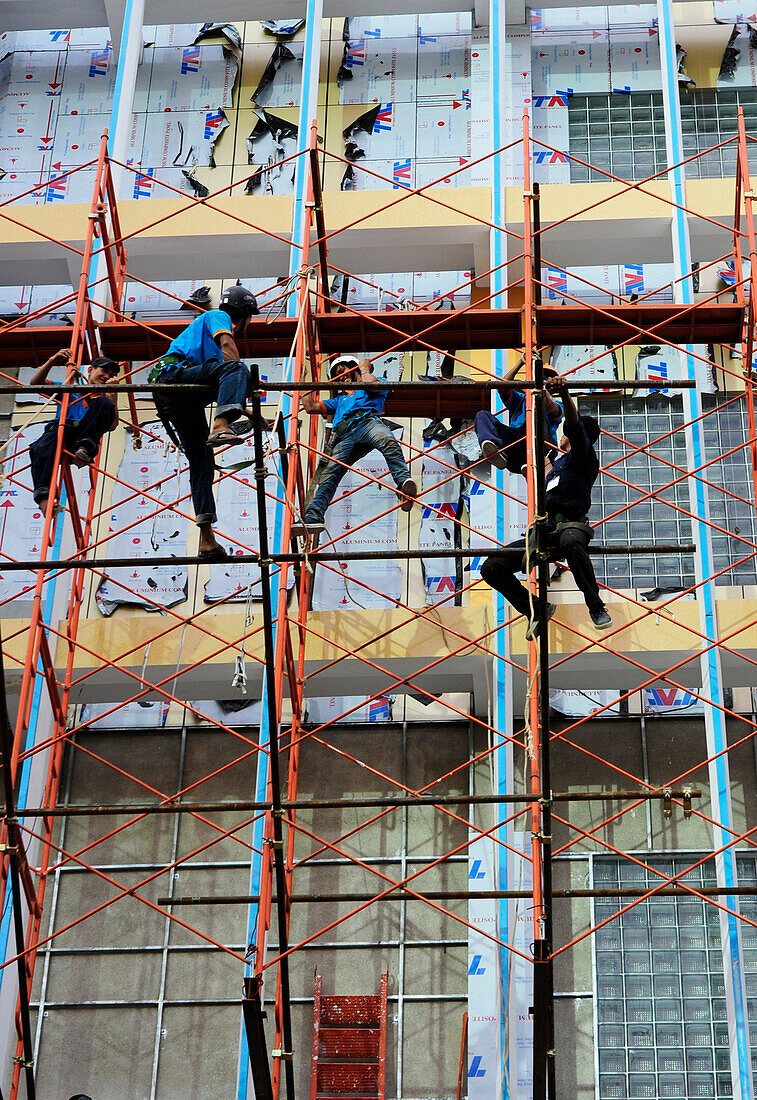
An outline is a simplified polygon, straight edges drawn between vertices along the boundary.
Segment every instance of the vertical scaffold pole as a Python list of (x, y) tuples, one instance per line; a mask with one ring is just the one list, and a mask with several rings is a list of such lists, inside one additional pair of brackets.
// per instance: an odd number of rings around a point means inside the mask
[[(473, 1100), (494, 1097), (511, 1100), (509, 1058), (515, 1042), (513, 999), (517, 995), (510, 954), (503, 946), (498, 954), (498, 968), (489, 968), (485, 1003), (492, 1011), (482, 1013), (480, 990), (469, 976), (468, 1007), (469, 1016), (468, 1041), (467, 1095)], [(510, 631), (505, 625), (509, 615), (503, 596), (492, 591), (496, 633), (491, 637), (494, 653), (492, 676), (492, 725), (502, 742), (493, 755), (495, 793), (503, 795), (513, 792), (513, 708), (512, 667), (510, 663)], [(489, 0), (491, 113), (493, 150), (501, 150), (512, 138), (506, 123), (512, 88), (508, 58), (506, 0)], [(517, 154), (517, 150), (492, 156), (492, 226), (490, 233), (490, 283), (491, 305), (497, 309), (508, 305), (505, 288), (507, 284), (506, 183), (509, 176), (508, 161)], [(494, 846), (484, 841), (481, 846), (490, 853), (496, 887), (507, 889), (510, 878), (514, 826), (502, 825), (495, 836), (503, 842)], [(498, 546), (506, 541), (510, 523), (510, 500), (505, 494), (505, 472), (493, 466), (492, 479), (495, 495), (495, 534)], [(491, 906), (501, 940), (509, 941), (519, 903), (503, 899)], [(491, 367), (494, 377), (503, 377), (508, 368), (508, 352), (500, 348), (491, 352)], [(474, 889), (477, 882), (474, 857), (477, 845), (471, 844), (470, 886)], [(492, 811), (501, 822), (507, 815), (503, 804), (495, 804)], [(492, 411), (502, 411), (502, 404), (496, 392), (492, 394)], [(486, 1057), (488, 1075), (480, 1078), (477, 1068)], [(482, 1014), (497, 1017), (494, 1026), (479, 1019)], [(469, 936), (469, 945), (477, 951), (476, 940)], [(491, 1064), (496, 1053), (498, 1065)], [(514, 867), (517, 876), (523, 867)]]
[(551, 848), (549, 800), (550, 793), (549, 740), (549, 661), (547, 604), (548, 566), (544, 556), (546, 545), (545, 469), (543, 364), (535, 346), (535, 309), (538, 284), (535, 279), (536, 250), (534, 240), (534, 223), (538, 224), (538, 187), (532, 187), (530, 157), (530, 123), (528, 112), (523, 113), (524, 209), (524, 354), (527, 380), (535, 387), (526, 391), (527, 435), (528, 534), (527, 545), (532, 548), (529, 571), (533, 605), (532, 613), (539, 621), (538, 639), (529, 641), (528, 674), (529, 679), (526, 748), (529, 759), (531, 806), (531, 855), (533, 868), (534, 976), (533, 1020), (533, 1100), (543, 1100), (554, 1095), (554, 1031), (552, 1021)]
[[(322, 30), (323, 0), (307, 0), (301, 99), (298, 129), (298, 158), (296, 162), (289, 275), (291, 281), (301, 272), (298, 296), (289, 296), (288, 315), (300, 317), (300, 329), (295, 354), (286, 365), (286, 377), (299, 382), (303, 364), (304, 343), (301, 339), (308, 302), (308, 277), (306, 259), (311, 233), (313, 204), (308, 205), (311, 178), (310, 149), (310, 124), (316, 118)], [(266, 823), (259, 819), (253, 830), (253, 855), (250, 878), (250, 894), (260, 894), (261, 900), (250, 908), (249, 941), (256, 944), (254, 973), (261, 974), (264, 961), (267, 918), (266, 907), (270, 913), (270, 865), (263, 849), (264, 829), (271, 827), (267, 816)], [(259, 801), (266, 798), (271, 778), (271, 759), (274, 753), (274, 737), (277, 750), (281, 702), (282, 670), (280, 666), (272, 681), (266, 671), (263, 684), (260, 742), (261, 748), (270, 748), (270, 754), (259, 752), (255, 796)], [(271, 637), (266, 643), (267, 664), (284, 650), (283, 632), (288, 630), (286, 611), (286, 589), (288, 566), (277, 570), (276, 578), (267, 595), (263, 593), (263, 603), (271, 622)], [(272, 517), (271, 544), (273, 548), (289, 545), (292, 512), (276, 494)], [(296, 444), (299, 397), (283, 393), (280, 413), (288, 429), (288, 442)], [(237, 1100), (247, 1100), (249, 1080), (249, 1052), (245, 1035), (242, 1029)], [(292, 1060), (279, 1058), (275, 1060), (272, 1073), (274, 1096), (279, 1095), (280, 1061), (284, 1060), (288, 1098), (294, 1099), (294, 1074)], [(285, 908), (279, 915), (279, 950), (284, 950), (286, 934), (286, 874), (280, 883), (276, 868), (278, 905)], [(279, 1013), (284, 1009), (289, 1013), (289, 993), (278, 980), (276, 997), (277, 1030), (279, 1026)], [(287, 486), (294, 485), (296, 451), (291, 451)], [(292, 1055), (290, 1032), (289, 1040), (283, 1034), (284, 1054)], [(270, 694), (276, 687), (277, 676), (279, 695), (271, 700)], [(260, 499), (265, 500), (264, 484), (259, 484)], [(281, 867), (284, 872), (283, 849)]]
[[(713, 553), (706, 486), (700, 479), (690, 479), (691, 510), (698, 519), (692, 520), (695, 546), (695, 575), (704, 651), (700, 659), (702, 693), (713, 704), (705, 707), (705, 727), (713, 810), (713, 848), (721, 853), (715, 858), (718, 885), (725, 888), (738, 886), (736, 854), (732, 844), (734, 829), (722, 671), (718, 644), (719, 635)], [(693, 301), (691, 252), (686, 207), (685, 173), (681, 163), (684, 158), (678, 87), (678, 71), (672, 0), (657, 0), (657, 5), (665, 112), (669, 186), (676, 205), (672, 213), (672, 237), (674, 268), (676, 301), (687, 306)], [(722, 900), (731, 913), (720, 911), (720, 927), (728, 1022), (733, 1096), (739, 1100), (749, 1100), (754, 1095), (746, 1003), (740, 921), (732, 912), (738, 912), (738, 896), (728, 893)], [(696, 387), (683, 391), (689, 469), (699, 469), (706, 460), (701, 395)], [(696, 363), (687, 345), (686, 367), (689, 380), (696, 381)]]
[[(277, 681), (277, 650), (272, 609), (271, 565), (268, 532), (266, 496), (265, 488), (266, 466), (262, 431), (261, 392), (258, 364), (253, 364), (252, 370), (255, 472), (259, 533), (261, 584), (265, 654), (266, 714), (268, 733), (272, 835), (265, 838), (272, 848), (277, 898), (277, 929), (279, 952), (284, 953), (288, 949), (287, 888), (285, 870), (279, 756), (280, 690)], [(283, 1044), (277, 1059), (284, 1062), (287, 1093), (288, 1100), (294, 1100), (293, 1038), (292, 1031), (289, 980), (289, 958), (285, 955), (278, 964), (278, 978), (281, 994), (281, 1032)], [(277, 634), (281, 637), (282, 625), (279, 621)]]

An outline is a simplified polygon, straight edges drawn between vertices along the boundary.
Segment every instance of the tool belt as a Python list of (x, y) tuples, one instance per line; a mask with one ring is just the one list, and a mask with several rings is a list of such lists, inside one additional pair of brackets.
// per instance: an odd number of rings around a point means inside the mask
[(159, 381), (162, 373), (170, 368), (186, 362), (185, 358), (181, 355), (176, 353), (167, 353), (155, 362), (148, 376), (148, 383), (152, 384)]
[(557, 543), (561, 534), (565, 531), (571, 529), (577, 529), (583, 532), (588, 542), (592, 540), (595, 533), (593, 527), (589, 524), (587, 515), (580, 520), (571, 520), (558, 512), (548, 524), (546, 530), (548, 545), (540, 554), (537, 550), (537, 534), (535, 526), (530, 527), (527, 532), (526, 541), (526, 551), (523, 556), (520, 570), (526, 574), (529, 570), (529, 561), (532, 567), (539, 561), (549, 561), (554, 559), (559, 549)]

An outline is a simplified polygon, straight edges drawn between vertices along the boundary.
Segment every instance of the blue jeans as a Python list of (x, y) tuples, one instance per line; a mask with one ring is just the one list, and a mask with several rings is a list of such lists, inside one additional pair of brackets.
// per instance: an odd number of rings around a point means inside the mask
[(351, 465), (375, 449), (381, 451), (385, 458), (390, 472), (398, 488), (411, 476), (397, 440), (381, 419), (373, 415), (367, 415), (352, 421), (332, 449), (331, 460), (319, 478), (317, 488), (306, 510), (305, 519), (308, 523), (323, 522), (325, 512), (334, 497), (337, 487), (347, 471), (346, 466)]
[(168, 420), (174, 429), (188, 462), (191, 492), (197, 525), (216, 523), (217, 518), (213, 490), (215, 467), (213, 452), (207, 445), (209, 427), (204, 409), (214, 398), (217, 403), (216, 414), (232, 422), (242, 415), (249, 382), (249, 370), (244, 362), (229, 360), (208, 360), (200, 365), (187, 364), (170, 367), (159, 376), (160, 383), (184, 383), (210, 385), (214, 390), (213, 395), (177, 391), (176, 397), (164, 393), (155, 395), (155, 403), (161, 416)]
[[(495, 415), (483, 409), (475, 415), (475, 427), (480, 445), (488, 439), (503, 449), (501, 456), (509, 472), (520, 474), (523, 466), (527, 463), (526, 424), (516, 428), (501, 423)], [(546, 454), (550, 461), (554, 461), (556, 450), (554, 434), (554, 426), (545, 420), (545, 428), (544, 435)]]

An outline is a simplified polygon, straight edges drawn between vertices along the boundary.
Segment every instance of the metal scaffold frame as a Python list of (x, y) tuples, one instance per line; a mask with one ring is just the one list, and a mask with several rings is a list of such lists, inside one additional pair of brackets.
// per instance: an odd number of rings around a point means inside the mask
[[(756, 327), (757, 247), (745, 125), (739, 118), (734, 224), (706, 219), (731, 236), (732, 250), (712, 263), (734, 260), (736, 302), (684, 300), (673, 307), (623, 299), (610, 306), (590, 305), (569, 294), (561, 308), (541, 304), (543, 254), (551, 232), (569, 218), (541, 224), (539, 188), (530, 181), (532, 138), (526, 113), (521, 138), (480, 160), (523, 154), (523, 234), (494, 219), (477, 219), (513, 253), (488, 273), (498, 286), (484, 301), (443, 316), (413, 302), (408, 312), (365, 313), (331, 298), (330, 276), (357, 278), (329, 261), (328, 243), (359, 223), (328, 231), (320, 159), (344, 160), (319, 150), (314, 125), (307, 148), (295, 157), (305, 182), (300, 240), (285, 241), (297, 263), (280, 300), (291, 315), (249, 324), (246, 348), (288, 351), (287, 381), (265, 387), (284, 396), (275, 427), (281, 484), (269, 490), (260, 380), (253, 367), (254, 452), (260, 544), (256, 551), (239, 543), (240, 561), (257, 563), (262, 577), (262, 626), (244, 628), (231, 647), (200, 611), (184, 616), (171, 609), (152, 641), (192, 623), (221, 654), (262, 636), (265, 657), (252, 657), (264, 678), (264, 718), (259, 742), (217, 721), (215, 725), (239, 742), (239, 758), (258, 758), (265, 784), (249, 802), (187, 801), (199, 783), (175, 792), (148, 791), (157, 803), (58, 807), (63, 750), (81, 751), (74, 738), (88, 723), (69, 724), (72, 691), (86, 694), (86, 680), (103, 667), (123, 670), (130, 651), (97, 653), (78, 636), (85, 580), (117, 564), (106, 556), (108, 537), (98, 534), (94, 490), (82, 515), (63, 442), (63, 421), (71, 394), (93, 389), (80, 383), (30, 387), (39, 393), (63, 393), (54, 472), (38, 561), (5, 561), (2, 568), (35, 570), (30, 621), (14, 636), (4, 636), (4, 661), (20, 663), (8, 644), (25, 636), (26, 653), (14, 731), (0, 706), (0, 735), (5, 791), (0, 903), (10, 892), (17, 942), (3, 966), (19, 968), (18, 1045), (11, 1095), (35, 1096), (29, 1001), (38, 949), (122, 897), (136, 898), (246, 967), (243, 1013), (256, 1098), (295, 1094), (289, 965), (291, 956), (376, 903), (415, 900), (470, 930), (472, 924), (444, 904), (472, 893), (422, 890), (414, 880), (487, 837), (513, 860), (529, 865), (533, 888), (493, 890), (494, 899), (531, 899), (534, 955), (517, 949), (507, 927), (487, 936), (498, 948), (534, 967), (534, 1098), (555, 1100), (554, 961), (614, 917), (561, 944), (554, 943), (553, 903), (575, 897), (618, 897), (618, 915), (654, 895), (700, 897), (732, 922), (740, 923), (738, 882), (702, 889), (620, 850), (602, 835), (605, 828), (647, 801), (697, 817), (725, 835), (706, 858), (732, 853), (737, 844), (755, 848), (754, 829), (740, 833), (695, 805), (700, 793), (687, 782), (694, 766), (660, 789), (581, 746), (575, 737), (587, 718), (554, 732), (549, 723), (549, 683), (552, 670), (592, 647), (623, 662), (639, 678), (623, 699), (660, 680), (677, 688), (681, 667), (710, 653), (735, 652), (738, 634), (681, 625), (695, 640), (696, 652), (660, 671), (616, 645), (619, 627), (599, 639), (562, 617), (559, 625), (577, 642), (574, 652), (555, 659), (549, 650), (544, 455), (542, 431), (544, 380), (537, 347), (579, 341), (587, 332), (614, 351), (643, 341), (682, 347), (692, 365), (691, 344), (714, 339), (743, 350), (743, 393), (749, 426), (748, 451), (757, 499), (757, 445), (751, 365)], [(340, 552), (337, 539), (306, 547), (292, 534), (292, 522), (304, 512), (306, 487), (324, 453), (314, 417), (302, 431), (298, 416), (303, 389), (335, 390), (323, 377), (323, 357), (348, 345), (372, 354), (388, 351), (442, 351), (470, 373), (470, 383), (389, 384), (392, 415), (449, 414), (488, 405), (493, 390), (509, 384), (449, 348), (509, 348), (525, 348), (528, 434), (528, 523), (534, 539), (529, 582), (541, 629), (522, 664), (497, 647), (499, 624), (474, 638), (448, 627), (449, 652), (403, 676), (319, 629), (309, 615), (314, 569), (334, 570), (340, 561), (370, 558), (371, 552)], [(351, 713), (307, 727), (303, 705), (316, 672), (308, 671), (308, 644), (327, 642), (338, 655), (326, 663), (333, 667), (350, 660), (384, 677), (391, 687), (436, 702), (488, 738), (488, 748), (418, 789), (331, 744), (325, 734)], [(153, 813), (193, 814), (214, 829), (214, 838), (170, 866), (233, 837), (259, 868), (257, 891), (222, 901), (255, 906), (256, 934), (251, 959), (176, 916), (173, 897), (153, 902), (139, 892), (168, 866), (129, 886), (90, 864), (92, 847)], [(131, 171), (109, 157), (105, 135), (95, 167), (94, 193), (82, 250), (59, 242), (81, 258), (81, 277), (76, 291), (50, 308), (0, 326), (0, 347), (20, 361), (37, 361), (60, 342), (60, 330), (33, 323), (69, 302), (75, 304), (74, 327), (64, 329), (75, 369), (100, 351), (135, 361), (155, 360), (175, 329), (126, 318), (123, 308), (129, 238), (119, 220), (111, 167)], [(352, 833), (327, 838), (297, 819), (297, 810), (318, 802), (297, 799), (300, 749), (307, 740), (355, 763), (398, 794), (348, 803), (371, 812)], [(347, 837), (386, 819), (401, 806), (419, 806), (467, 828), (468, 839), (398, 879), (350, 852)], [(524, 677), (530, 687), (524, 723), (511, 733), (444, 700), (424, 686), (424, 676), (463, 652)], [(288, 938), (291, 907), (308, 899), (295, 889), (295, 872), (326, 851), (376, 877), (376, 893), (339, 894), (356, 907), (292, 944)], [(660, 883), (649, 889), (562, 891), (552, 887), (553, 860), (586, 839), (650, 872)], [(116, 896), (46, 936), (40, 935), (45, 883), (65, 863), (80, 866), (116, 888)], [(465, 797), (437, 794), (446, 781), (505, 749), (528, 763), (528, 789)], [(565, 792), (552, 775), (550, 748), (557, 739), (623, 780), (622, 791)], [(81, 851), (69, 851), (54, 840), (54, 824), (60, 816), (126, 814), (132, 818)], [(149, 695), (186, 706), (180, 679), (199, 662), (157, 681), (126, 671), (133, 691), (112, 710)], [(583, 829), (555, 807), (578, 801), (625, 803), (592, 828)], [(648, 188), (656, 177), (630, 183), (604, 173), (619, 188), (571, 217), (635, 190), (691, 218), (703, 216)], [(40, 757), (47, 764), (39, 805), (18, 803), (19, 779)], [(361, 222), (416, 196), (454, 212), (455, 206), (429, 185), (396, 193)], [(45, 613), (45, 595), (58, 578), (71, 579), (63, 627)], [(275, 973), (273, 1045), (266, 1053), (261, 989), (265, 972)], [(695, 552), (694, 545), (653, 543), (619, 548), (595, 543), (594, 554)], [(667, 489), (685, 480), (710, 488), (709, 460), (685, 469), (660, 458), (670, 468)], [(381, 637), (434, 615), (449, 596), (421, 610), (399, 601), (400, 618)], [(706, 685), (694, 697), (745, 726), (740, 743), (755, 739), (757, 726), (707, 694)], [(636, 625), (715, 580), (712, 574), (653, 608), (637, 604)], [(136, 380), (128, 373), (129, 425), (140, 438), (135, 394), (162, 389)], [(31, 700), (40, 686), (50, 710), (48, 731), (33, 728)], [(53, 557), (57, 525), (66, 522), (74, 533), (69, 555)], [(213, 813), (232, 808), (246, 813), (231, 830), (213, 822)], [(515, 824), (530, 836), (530, 852), (519, 852), (508, 839)], [(476, 804), (493, 806), (494, 825), (483, 827), (472, 818)], [(742, 562), (757, 557), (757, 542), (725, 531), (743, 547)], [(710, 530), (726, 531), (707, 516), (670, 504)], [(571, 841), (553, 850), (553, 823), (573, 833)], [(184, 204), (162, 220), (203, 204), (220, 211), (212, 196)], [(606, 389), (655, 389), (658, 383), (620, 381)], [(268, 232), (253, 222), (229, 213), (243, 231)], [(268, 530), (267, 498), (277, 501), (275, 529)], [(654, 456), (655, 438), (627, 449)], [(435, 553), (409, 550), (394, 555), (409, 562)], [(5, 373), (1, 392), (19, 392), (22, 387)], [(733, 745), (695, 764), (715, 766)], [(91, 480), (118, 478), (94, 463)], [(523, 306), (502, 305), (513, 290), (523, 294)], [(481, 552), (462, 548), (437, 554), (465, 558)], [(82, 674), (76, 663), (82, 653), (96, 665)], [(295, 855), (295, 839), (312, 846), (306, 857)], [(513, 498), (499, 483), (495, 490), (504, 507)], [(286, 593), (294, 571), (297, 597), (293, 605)], [(63, 518), (53, 512), (57, 496), (67, 504)], [(166, 504), (147, 490), (157, 515)], [(94, 277), (95, 261), (105, 264), (105, 278)], [(239, 835), (251, 826), (256, 829), (252, 844)], [(5, 202), (0, 219), (17, 223)], [(692, 390), (691, 377), (668, 387)], [(522, 555), (499, 544), (491, 553)], [(568, 379), (571, 390), (586, 390), (586, 383)], [(167, 561), (198, 565), (192, 555)], [(170, 505), (186, 516), (185, 498)], [(464, 539), (472, 527), (457, 518)], [(519, 617), (505, 613), (504, 630)], [(412, 461), (422, 453), (405, 443)], [(222, 775), (228, 763), (201, 781)], [(448, 481), (462, 471), (450, 465)], [(688, 271), (677, 282), (691, 284)]]

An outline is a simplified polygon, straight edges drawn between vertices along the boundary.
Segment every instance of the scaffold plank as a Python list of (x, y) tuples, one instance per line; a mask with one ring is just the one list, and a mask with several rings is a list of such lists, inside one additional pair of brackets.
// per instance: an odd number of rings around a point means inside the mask
[[(370, 354), (396, 349), (411, 351), (432, 348), (452, 351), (521, 347), (522, 314), (520, 309), (478, 309), (441, 313), (424, 310), (383, 312), (317, 314), (317, 322), (323, 351), (328, 354), (348, 350)], [(705, 304), (690, 306), (645, 303), (608, 306), (598, 310), (590, 306), (556, 305), (536, 307), (537, 340), (544, 345), (588, 343), (618, 344), (644, 336), (645, 344), (654, 339), (674, 344), (693, 343), (735, 344), (740, 340), (744, 309), (737, 303)], [(104, 353), (117, 360), (146, 361), (158, 357), (190, 321), (177, 319), (152, 322), (148, 327), (135, 321), (107, 322), (98, 325)], [(0, 328), (0, 347), (6, 360), (17, 366), (39, 365), (53, 350), (65, 344), (70, 336), (70, 327), (28, 325)], [(239, 347), (244, 357), (276, 357), (289, 355), (296, 328), (296, 318), (253, 318)]]

